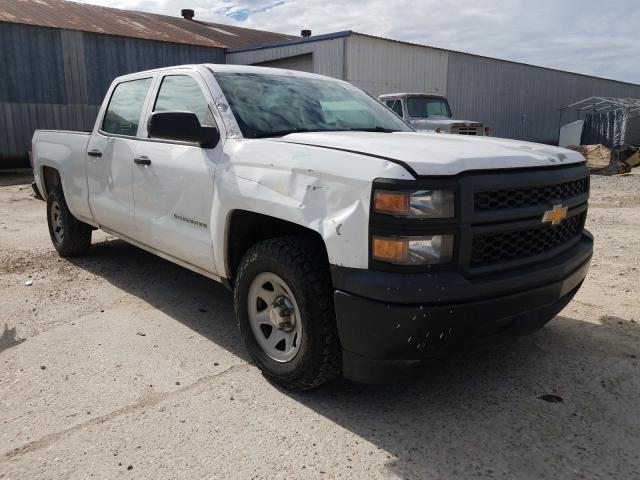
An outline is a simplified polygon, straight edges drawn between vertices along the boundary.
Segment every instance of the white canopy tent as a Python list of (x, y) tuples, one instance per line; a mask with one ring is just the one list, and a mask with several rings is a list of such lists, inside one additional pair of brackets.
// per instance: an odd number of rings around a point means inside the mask
[[(583, 120), (582, 113), (584, 115), (586, 134), (594, 139), (591, 143), (598, 143), (609, 144), (608, 146), (617, 146), (627, 143), (637, 143), (635, 138), (640, 138), (640, 132), (628, 132), (629, 119), (640, 117), (640, 99), (628, 98), (596, 97), (590, 97), (560, 108), (560, 116), (559, 127), (563, 129), (563, 115), (570, 110), (578, 112), (580, 118), (579, 123)], [(561, 134), (559, 130), (559, 144)], [(601, 140), (596, 142), (597, 137)]]

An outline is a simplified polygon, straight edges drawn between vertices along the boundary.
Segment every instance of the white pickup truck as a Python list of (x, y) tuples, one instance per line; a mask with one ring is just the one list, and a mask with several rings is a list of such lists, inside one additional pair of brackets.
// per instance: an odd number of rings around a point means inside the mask
[(251, 357), (268, 378), (291, 389), (308, 389), (340, 376), (366, 382), (382, 381), (435, 360), (482, 347), (541, 328), (569, 302), (586, 276), (592, 252), (592, 237), (584, 230), (589, 186), (588, 170), (581, 154), (560, 148), (508, 140), (417, 133), (382, 104), (349, 83), (312, 74), (259, 67), (206, 64), (159, 69), (118, 77), (111, 85), (91, 133), (36, 130), (32, 145), (36, 189), (47, 202), (47, 216), (52, 243), (62, 257), (84, 254), (90, 249), (92, 230), (100, 228), (132, 244), (221, 282), (233, 291), (240, 330)]

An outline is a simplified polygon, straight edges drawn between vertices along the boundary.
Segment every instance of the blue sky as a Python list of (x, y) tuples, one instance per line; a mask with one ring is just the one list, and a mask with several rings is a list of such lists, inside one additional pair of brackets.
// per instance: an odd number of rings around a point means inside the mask
[(444, 0), (160, 0), (83, 0), (96, 4), (179, 16), (181, 8), (193, 8), (198, 19), (299, 35), (300, 29), (309, 28), (316, 34), (350, 30), (450, 49), (620, 80), (640, 84), (640, 43), (636, 27), (640, 24), (640, 6), (637, 0), (476, 0), (472, 2), (452, 2)]
[(284, 5), (286, 1), (275, 1), (273, 2), (256, 2), (252, 3), (240, 2), (221, 2), (228, 4), (223, 6), (218, 6), (214, 11), (215, 14), (219, 16), (228, 17), (238, 22), (246, 22), (250, 16), (254, 16), (258, 14), (266, 12), (274, 8)]

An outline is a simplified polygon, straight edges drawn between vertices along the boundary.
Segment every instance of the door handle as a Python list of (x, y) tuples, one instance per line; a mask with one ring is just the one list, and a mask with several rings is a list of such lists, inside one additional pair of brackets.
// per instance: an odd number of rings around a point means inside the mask
[(142, 157), (138, 157), (134, 158), (134, 163), (139, 165), (143, 165), (146, 166), (151, 165), (151, 161), (148, 157), (144, 156), (140, 156)]
[(87, 152), (88, 155), (92, 157), (100, 157), (102, 156), (102, 152), (101, 151), (97, 149), (93, 149), (93, 150)]

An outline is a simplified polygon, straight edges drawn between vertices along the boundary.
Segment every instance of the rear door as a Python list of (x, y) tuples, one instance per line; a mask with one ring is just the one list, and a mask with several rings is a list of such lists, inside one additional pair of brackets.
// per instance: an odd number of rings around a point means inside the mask
[[(215, 274), (211, 228), (211, 215), (214, 192), (214, 176), (216, 164), (222, 152), (223, 139), (215, 148), (209, 149), (190, 143), (145, 138), (136, 148), (135, 157), (145, 162), (134, 165), (133, 172), (136, 229), (139, 241), (175, 258)], [(197, 73), (190, 71), (173, 71), (158, 78), (153, 97), (147, 108), (147, 118), (155, 111), (190, 111), (197, 115), (201, 125), (220, 127), (213, 116), (213, 99), (205, 83)], [(144, 137), (148, 136), (144, 124)], [(221, 131), (221, 139), (225, 138)]]
[(87, 154), (87, 174), (89, 197), (89, 204), (94, 220), (103, 228), (128, 237), (133, 238), (135, 234), (132, 182), (132, 169), (141, 118), (145, 109), (153, 78), (147, 77), (120, 82), (112, 90), (108, 104), (102, 113), (102, 121), (94, 130), (88, 145)]

